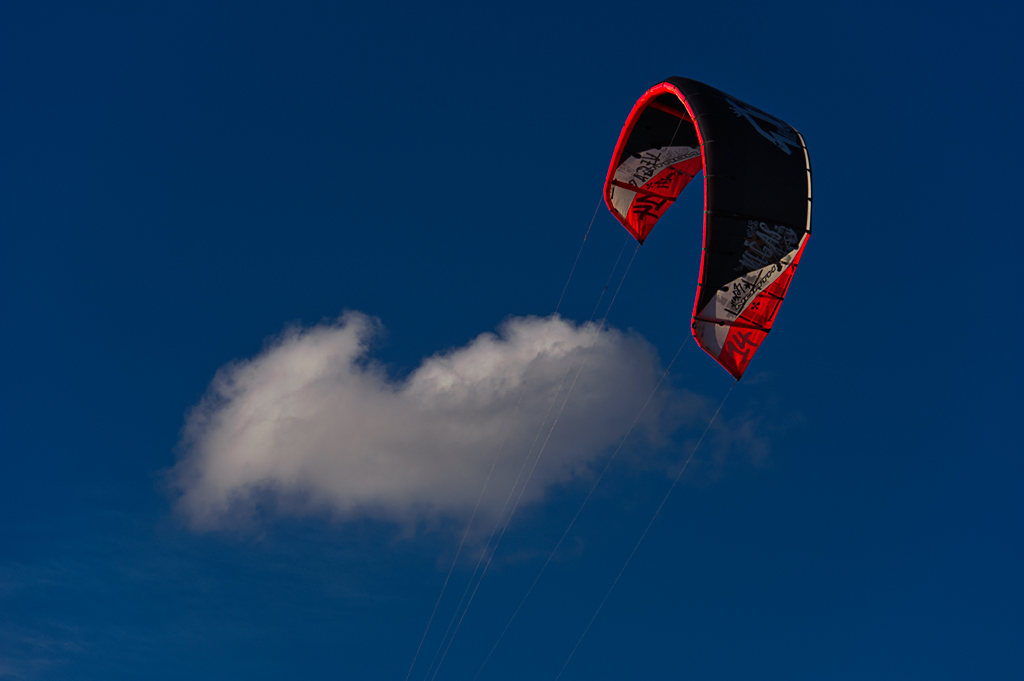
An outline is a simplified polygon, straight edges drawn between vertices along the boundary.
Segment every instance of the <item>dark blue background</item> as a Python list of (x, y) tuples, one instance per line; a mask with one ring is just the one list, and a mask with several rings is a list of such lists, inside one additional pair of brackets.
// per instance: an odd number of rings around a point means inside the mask
[[(385, 524), (266, 518), (258, 534), (192, 534), (172, 512), (166, 481), (184, 417), (221, 364), (254, 354), (288, 323), (314, 323), (352, 308), (380, 317), (390, 332), (375, 354), (397, 376), (515, 315), (551, 313), (598, 199), (614, 142), (630, 106), (646, 88), (670, 74), (700, 79), (786, 120), (804, 133), (815, 170), (814, 234), (777, 326), (723, 410), (723, 424), (750, 422), (771, 445), (771, 461), (757, 465), (718, 431), (656, 523), (562, 678), (1017, 679), (1024, 676), (1020, 412), (1021, 91), (1020, 9), (1009, 3), (787, 3), (542, 3), (530, 4), (132, 3), (54, 4), (5, 3), (0, 12), (0, 231), (0, 353), (0, 678), (404, 678), (454, 550), (456, 529), (407, 537)], [(602, 490), (480, 678), (554, 678), (670, 482), (665, 473), (622, 464)], [(667, 360), (687, 335), (700, 248), (700, 191), (693, 187), (641, 248), (608, 322), (644, 334)], [(438, 678), (470, 678), (586, 490), (570, 485), (512, 525), (508, 560), (486, 582)], [(602, 208), (561, 310), (585, 321), (627, 235)], [(691, 343), (673, 373), (676, 386), (720, 400), (732, 380)], [(696, 427), (663, 456), (681, 461)]]

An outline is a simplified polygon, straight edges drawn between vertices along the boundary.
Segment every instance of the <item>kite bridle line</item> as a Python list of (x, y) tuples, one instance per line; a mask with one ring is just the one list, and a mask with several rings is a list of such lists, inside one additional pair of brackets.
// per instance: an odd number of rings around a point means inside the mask
[(580, 645), (615, 587), (625, 571), (629, 563), (649, 531), (672, 492), (675, 488), (693, 457), (739, 380), (735, 379), (729, 390), (712, 417), (707, 426), (660, 503), (648, 524), (603, 598), (594, 614), (591, 618), (579, 639), (570, 653), (555, 679), (557, 681), (565, 670), (569, 662)]
[(508, 437), (528, 385), (528, 379), (532, 370), (543, 351), (545, 343), (559, 308), (570, 283), (603, 200), (603, 196), (598, 202), (580, 246), (570, 272), (542, 340), (536, 356), (530, 364), (524, 377), (524, 385), (509, 423), (478, 498), (459, 544), (455, 557), (449, 570), (416, 651), (405, 680), (409, 681), (411, 674), (451, 577), (467, 538), (485, 492)]
[[(564, 398), (561, 406), (550, 428), (542, 446), (535, 459), (529, 474), (520, 491), (512, 510), (506, 519), (494, 548), (489, 553), (488, 559), (474, 588), (458, 622), (445, 650), (431, 679), (433, 681), (439, 671), (455, 637), (468, 610), (475, 597), (477, 591), (491, 563), (499, 545), (516, 510), (535, 469), (544, 451), (552, 433), (570, 396), (578, 378), (581, 373), (605, 323), (613, 305), (622, 286), (639, 249), (639, 244), (634, 252), (604, 315), (594, 332), (591, 342), (588, 348), (587, 353), (577, 370), (576, 374)], [(576, 355), (576, 351), (574, 351), (573, 357), (568, 366), (558, 390), (555, 393), (553, 400), (557, 399), (559, 393), (566, 377), (571, 369), (574, 360)], [(600, 301), (603, 297), (607, 289), (607, 283), (603, 289), (591, 318), (588, 322), (592, 321), (593, 317), (600, 305)], [(622, 252), (620, 251), (619, 258), (617, 259), (612, 271), (609, 276), (610, 281), (621, 257)], [(514, 484), (510, 492), (510, 499), (517, 486)], [(525, 460), (524, 458), (524, 468), (529, 459), (529, 451)], [(547, 416), (541, 424), (541, 429), (538, 433), (543, 431), (543, 426)], [(501, 523), (499, 514), (497, 523)], [(481, 554), (481, 562), (485, 554)], [(628, 236), (623, 248), (628, 242)], [(457, 609), (455, 614), (459, 614)], [(498, 528), (496, 523), (495, 529)], [(471, 577), (470, 583), (473, 582)], [(469, 586), (467, 583), (467, 591)], [(516, 482), (518, 483), (518, 477)], [(494, 533), (492, 532), (492, 538)]]

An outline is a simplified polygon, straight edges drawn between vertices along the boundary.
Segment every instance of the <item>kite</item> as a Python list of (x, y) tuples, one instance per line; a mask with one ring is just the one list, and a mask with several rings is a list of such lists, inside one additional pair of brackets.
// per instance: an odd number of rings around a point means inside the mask
[(684, 77), (671, 77), (651, 87), (635, 104), (622, 129), (605, 181), (604, 196), (608, 209), (642, 245), (660, 218), (699, 171), (704, 170), (704, 236), (698, 288), (692, 315), (692, 331), (697, 343), (738, 380), (771, 329), (811, 233), (811, 167), (806, 145), (800, 133), (781, 120), (713, 87)]

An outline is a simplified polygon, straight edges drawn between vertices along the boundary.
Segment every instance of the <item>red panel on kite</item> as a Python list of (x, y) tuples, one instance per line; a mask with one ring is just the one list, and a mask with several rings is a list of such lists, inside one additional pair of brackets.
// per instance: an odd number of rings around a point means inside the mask
[[(612, 182), (612, 200), (621, 206), (625, 206), (625, 216), (616, 215), (629, 232), (641, 243), (646, 239), (656, 223), (687, 185), (702, 168), (702, 159), (697, 156), (665, 167), (649, 179), (638, 179), (634, 176), (622, 180), (615, 178)], [(628, 176), (628, 171), (616, 175)]]

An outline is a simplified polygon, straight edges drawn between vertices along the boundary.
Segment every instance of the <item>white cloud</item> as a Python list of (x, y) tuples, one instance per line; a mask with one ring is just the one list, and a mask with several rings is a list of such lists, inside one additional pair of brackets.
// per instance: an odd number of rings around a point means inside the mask
[[(595, 324), (576, 325), (560, 318), (511, 318), (494, 334), (482, 334), (462, 348), (429, 357), (407, 379), (395, 380), (367, 356), (368, 344), (380, 323), (359, 313), (348, 313), (335, 323), (286, 331), (255, 358), (227, 365), (218, 372), (201, 402), (188, 414), (182, 444), (182, 457), (172, 474), (180, 495), (179, 508), (196, 527), (219, 527), (246, 520), (261, 503), (290, 515), (328, 511), (344, 517), (366, 515), (404, 522), (426, 517), (465, 516), (475, 503), (507, 430), (509, 435), (483, 503), (484, 513), (498, 513), (551, 404), (550, 423), (585, 356), (586, 362), (523, 499), (536, 502), (550, 486), (586, 472), (593, 461), (619, 442), (661, 375), (655, 351), (641, 336), (610, 329), (597, 332)], [(661, 410), (657, 397), (638, 426), (642, 432), (655, 432)]]

